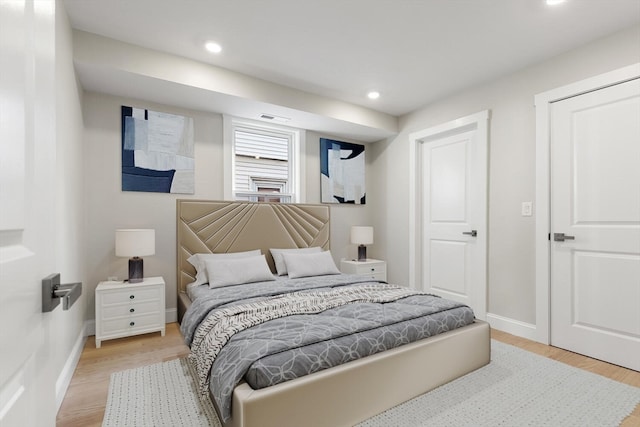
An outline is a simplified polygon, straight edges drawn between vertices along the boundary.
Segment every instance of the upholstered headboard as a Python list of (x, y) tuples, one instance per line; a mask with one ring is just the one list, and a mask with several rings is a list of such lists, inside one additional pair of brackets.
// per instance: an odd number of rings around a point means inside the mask
[(186, 260), (194, 253), (218, 253), (235, 252), (260, 249), (267, 259), (270, 268), (275, 272), (273, 260), (269, 248), (299, 248), (319, 246), (329, 250), (330, 242), (330, 211), (328, 205), (292, 204), (191, 200), (177, 200), (177, 281), (178, 295), (186, 290), (186, 285), (194, 281), (196, 271)]

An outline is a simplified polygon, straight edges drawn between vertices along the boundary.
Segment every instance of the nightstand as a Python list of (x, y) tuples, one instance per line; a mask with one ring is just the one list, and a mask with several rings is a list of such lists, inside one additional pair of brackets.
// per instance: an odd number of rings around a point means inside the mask
[(95, 290), (96, 330), (95, 338), (96, 348), (100, 348), (101, 341), (141, 334), (160, 331), (163, 337), (165, 333), (165, 283), (162, 277), (144, 278), (142, 282), (136, 283), (106, 281), (99, 283)]
[(387, 280), (386, 266), (386, 262), (381, 260), (369, 259), (365, 261), (346, 260), (342, 259), (340, 269), (342, 273), (360, 275), (370, 277), (373, 279), (385, 281)]

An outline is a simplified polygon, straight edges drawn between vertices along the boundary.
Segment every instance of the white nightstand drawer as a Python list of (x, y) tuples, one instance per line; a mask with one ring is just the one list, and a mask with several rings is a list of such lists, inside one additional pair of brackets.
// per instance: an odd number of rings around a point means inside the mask
[(380, 272), (376, 273), (364, 274), (361, 276), (367, 276), (371, 278), (372, 279), (377, 280), (386, 281), (386, 273), (384, 272)]
[(164, 292), (164, 289), (160, 289), (159, 287), (152, 287), (154, 288), (138, 289), (126, 289), (105, 291), (102, 297), (102, 301), (104, 305), (116, 304), (128, 302), (141, 302), (153, 300), (159, 300), (160, 296), (160, 291)]
[(102, 321), (102, 333), (106, 336), (117, 334), (136, 332), (139, 330), (156, 327), (160, 321), (160, 313), (157, 312), (144, 315), (136, 316), (130, 316)]
[(159, 301), (149, 301), (151, 302), (146, 302), (112, 305), (105, 305), (101, 311), (103, 320), (105, 320), (125, 316), (143, 314), (161, 311), (160, 310)]
[(102, 282), (95, 289), (96, 319), (96, 334), (95, 339), (96, 347), (100, 348), (102, 340), (118, 338), (158, 331), (165, 336), (165, 284), (162, 277), (150, 277), (138, 283)]
[(373, 274), (386, 274), (386, 266), (384, 265), (373, 265), (371, 266), (364, 266), (357, 268), (357, 273), (355, 274), (368, 274), (366, 275)]
[(387, 279), (386, 262), (379, 260), (369, 259), (365, 261), (345, 260), (341, 260), (341, 272), (347, 274), (355, 274), (371, 278), (377, 280), (386, 281)]

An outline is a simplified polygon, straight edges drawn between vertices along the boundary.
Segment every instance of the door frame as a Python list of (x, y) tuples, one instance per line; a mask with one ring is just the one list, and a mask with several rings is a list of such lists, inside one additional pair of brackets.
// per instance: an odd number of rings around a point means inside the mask
[(551, 256), (550, 228), (551, 218), (550, 189), (551, 184), (550, 157), (551, 144), (550, 135), (550, 113), (552, 103), (634, 79), (640, 77), (640, 62), (609, 72), (605, 73), (557, 88), (535, 95), (536, 123), (536, 191), (535, 250), (536, 322), (535, 340), (544, 344), (550, 344), (551, 329), (550, 308), (551, 268), (550, 270)]
[(490, 116), (489, 110), (484, 110), (477, 113), (409, 134), (409, 286), (414, 289), (421, 289), (420, 285), (423, 272), (421, 260), (423, 255), (422, 246), (424, 239), (422, 224), (424, 219), (422, 178), (424, 174), (422, 159), (422, 144), (429, 141), (474, 130), (477, 130), (477, 142), (478, 155), (481, 161), (480, 167), (486, 181), (479, 198), (485, 201), (485, 208), (480, 210), (482, 216), (478, 220), (479, 235), (476, 244), (484, 247), (485, 259), (482, 268), (480, 288), (475, 290), (475, 294), (485, 296), (479, 300), (479, 306), (474, 309), (476, 317), (482, 320), (486, 319), (487, 291), (487, 263), (488, 253), (487, 249), (488, 235), (487, 217), (488, 151), (488, 124)]

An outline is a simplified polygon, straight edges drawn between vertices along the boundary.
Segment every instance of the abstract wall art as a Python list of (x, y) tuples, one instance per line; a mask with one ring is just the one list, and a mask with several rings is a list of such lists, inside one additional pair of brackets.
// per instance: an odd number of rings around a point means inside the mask
[(365, 204), (366, 200), (365, 181), (365, 149), (363, 145), (320, 138), (321, 179), (321, 203), (338, 203)]
[(194, 133), (193, 118), (132, 107), (122, 106), (122, 191), (131, 191), (194, 194)]

